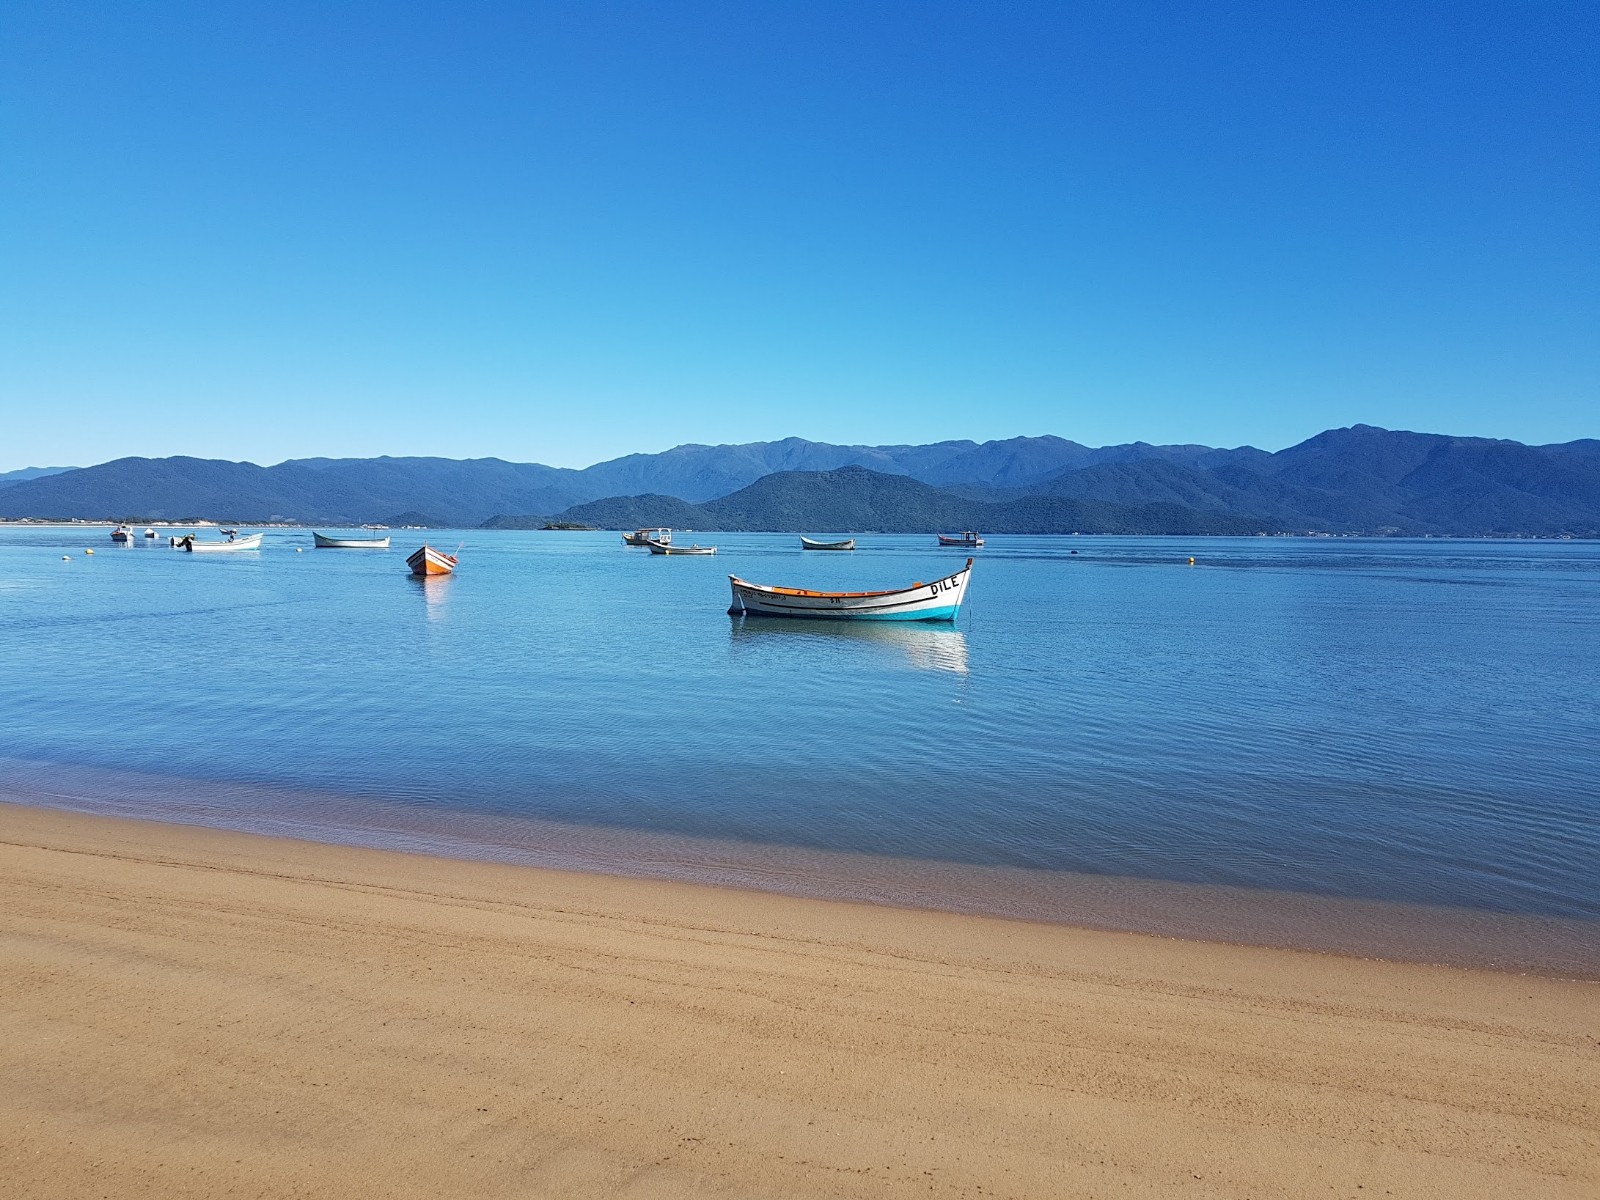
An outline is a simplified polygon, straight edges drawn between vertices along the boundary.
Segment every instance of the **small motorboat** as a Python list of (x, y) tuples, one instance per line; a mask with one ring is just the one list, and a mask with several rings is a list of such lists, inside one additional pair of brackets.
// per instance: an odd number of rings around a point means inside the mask
[(955, 621), (964, 598), (974, 560), (970, 558), (959, 572), (931, 583), (917, 582), (906, 588), (864, 592), (828, 592), (754, 584), (730, 575), (733, 601), (728, 613), (802, 618), (910, 621)]
[(622, 537), (624, 544), (632, 546), (647, 546), (653, 543), (670, 545), (672, 540), (672, 530), (668, 528), (640, 528), (631, 533), (625, 533)]
[(143, 532), (143, 537), (148, 540), (154, 540), (157, 536), (156, 531), (152, 528), (147, 527)]
[(351, 548), (386, 549), (390, 547), (391, 536), (356, 538), (336, 538), (323, 535), (319, 532), (313, 531), (314, 544), (315, 548)]
[(646, 543), (652, 554), (667, 555), (714, 555), (717, 551), (717, 547), (713, 546), (703, 547), (697, 544), (688, 547), (676, 546), (666, 543), (652, 540)]
[(120, 524), (113, 531), (110, 536), (112, 541), (121, 544), (125, 544), (130, 542), (132, 538), (132, 531), (131, 527), (125, 524)]
[(194, 535), (189, 535), (180, 540), (184, 549), (192, 553), (202, 553), (245, 551), (254, 551), (260, 548), (263, 536), (261, 533), (244, 537), (230, 536), (227, 540), (214, 542), (198, 540)]
[(983, 538), (975, 531), (964, 531), (957, 535), (946, 535), (942, 534), (937, 534), (939, 545), (972, 548), (981, 547), (985, 544)]
[(411, 574), (421, 577), (444, 575), (451, 574), (459, 561), (455, 555), (448, 555), (425, 544), (406, 559)]
[(831, 542), (817, 541), (801, 535), (800, 540), (803, 549), (807, 550), (830, 551), (852, 551), (856, 549), (856, 542), (854, 538)]

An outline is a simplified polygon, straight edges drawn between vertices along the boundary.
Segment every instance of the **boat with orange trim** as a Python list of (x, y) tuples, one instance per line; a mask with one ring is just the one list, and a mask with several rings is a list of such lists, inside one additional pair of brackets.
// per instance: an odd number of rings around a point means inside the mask
[(451, 574), (459, 562), (456, 556), (448, 555), (425, 544), (405, 560), (412, 574), (421, 577)]
[(754, 615), (804, 618), (903, 621), (955, 621), (967, 589), (974, 560), (969, 558), (965, 566), (954, 574), (928, 584), (919, 581), (906, 588), (863, 592), (831, 592), (761, 585), (730, 576), (733, 600), (729, 615)]

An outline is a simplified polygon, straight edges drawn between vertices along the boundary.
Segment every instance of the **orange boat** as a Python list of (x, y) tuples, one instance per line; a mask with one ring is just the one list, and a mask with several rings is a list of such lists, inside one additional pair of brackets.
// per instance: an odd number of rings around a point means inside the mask
[(458, 561), (455, 556), (445, 554), (425, 544), (407, 559), (407, 563), (413, 575), (420, 576), (446, 575), (452, 573)]

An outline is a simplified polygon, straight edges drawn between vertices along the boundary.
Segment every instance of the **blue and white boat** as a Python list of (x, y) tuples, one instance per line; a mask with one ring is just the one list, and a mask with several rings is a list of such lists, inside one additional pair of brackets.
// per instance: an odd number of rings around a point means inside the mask
[(917, 582), (907, 588), (864, 592), (830, 592), (761, 585), (730, 576), (733, 599), (730, 615), (751, 615), (840, 620), (915, 621), (955, 621), (964, 598), (973, 563), (970, 557), (964, 567), (954, 574), (931, 583)]

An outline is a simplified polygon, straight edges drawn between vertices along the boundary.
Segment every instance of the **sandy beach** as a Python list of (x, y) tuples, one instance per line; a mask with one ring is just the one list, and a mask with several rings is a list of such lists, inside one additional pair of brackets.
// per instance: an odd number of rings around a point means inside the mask
[(861, 1196), (1287, 1196), (1590, 1197), (1600, 1192), (1600, 986), (1589, 983), (1225, 945), (364, 850), (0, 804), (0, 1155), (9, 1196)]

